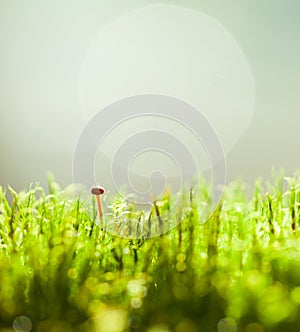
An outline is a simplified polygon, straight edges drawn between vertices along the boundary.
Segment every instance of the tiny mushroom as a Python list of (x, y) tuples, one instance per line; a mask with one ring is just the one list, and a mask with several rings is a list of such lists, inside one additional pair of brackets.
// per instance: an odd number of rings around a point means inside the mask
[(91, 188), (91, 193), (96, 196), (96, 199), (98, 207), (99, 215), (100, 219), (102, 219), (103, 214), (101, 198), (100, 196), (104, 194), (105, 192), (104, 188), (103, 188), (100, 186), (95, 186)]

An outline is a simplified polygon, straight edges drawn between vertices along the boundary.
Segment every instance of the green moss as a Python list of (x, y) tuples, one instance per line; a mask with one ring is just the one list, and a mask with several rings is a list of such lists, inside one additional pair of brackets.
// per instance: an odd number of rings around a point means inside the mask
[[(214, 331), (297, 331), (300, 321), (299, 309), (300, 305), (300, 178), (296, 177), (286, 179), (276, 178), (273, 185), (268, 183), (268, 194), (258, 182), (251, 199), (246, 198), (242, 183), (233, 183), (227, 187), (221, 203), (205, 223), (201, 214), (204, 205), (200, 195), (191, 197), (189, 192), (183, 193), (175, 204), (175, 197), (168, 193), (154, 204), (152, 214), (139, 211), (119, 196), (109, 205), (104, 227), (125, 235), (130, 233), (136, 235), (137, 239), (123, 238), (102, 231), (97, 224), (95, 205), (91, 201), (78, 199), (71, 195), (69, 189), (61, 190), (53, 180), (49, 180), (49, 195), (39, 185), (17, 194), (12, 188), (8, 188), (12, 201), (8, 203), (6, 191), (0, 187), (0, 331), (27, 331), (31, 321), (33, 331), (100, 331), (108, 332), (131, 331), (173, 331), (177, 332)], [(168, 232), (158, 237), (146, 238), (159, 227)], [(207, 188), (202, 187), (203, 197), (208, 195)]]

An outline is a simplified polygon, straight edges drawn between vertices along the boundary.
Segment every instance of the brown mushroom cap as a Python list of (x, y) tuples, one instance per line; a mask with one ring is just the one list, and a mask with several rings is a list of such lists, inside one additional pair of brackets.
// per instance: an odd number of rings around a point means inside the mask
[(101, 186), (95, 186), (91, 188), (91, 193), (95, 195), (101, 195), (105, 193), (104, 187), (103, 189)]

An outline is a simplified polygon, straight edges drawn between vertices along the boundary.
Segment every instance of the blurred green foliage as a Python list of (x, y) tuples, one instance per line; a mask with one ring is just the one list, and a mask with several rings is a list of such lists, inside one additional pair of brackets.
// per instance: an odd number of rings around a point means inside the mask
[[(15, 331), (30, 331), (47, 332), (99, 332), (143, 331), (154, 332), (189, 332), (204, 331), (233, 332), (237, 331), (254, 332), (300, 331), (300, 179), (296, 176), (292, 178), (277, 177), (271, 185), (256, 184), (252, 198), (246, 197), (242, 183), (231, 183), (226, 189), (222, 201), (206, 222), (200, 222), (200, 216), (204, 205), (200, 194), (196, 200), (189, 191), (183, 192), (176, 204), (169, 192), (157, 202), (150, 214), (135, 210), (119, 196), (110, 204), (106, 225), (128, 234), (128, 227), (136, 227), (136, 239), (118, 237), (102, 230), (97, 223), (97, 212), (90, 200), (78, 199), (70, 194), (70, 187), (62, 191), (54, 181), (50, 179), (48, 194), (38, 185), (18, 194), (11, 188), (6, 191), (0, 187), (0, 332)], [(170, 226), (181, 220), (180, 224), (158, 237), (147, 238), (155, 227), (161, 227), (159, 216), (166, 216)], [(208, 195), (207, 188), (201, 187), (203, 197)], [(12, 196), (11, 204), (7, 199), (8, 194)], [(125, 220), (134, 220), (131, 226)]]

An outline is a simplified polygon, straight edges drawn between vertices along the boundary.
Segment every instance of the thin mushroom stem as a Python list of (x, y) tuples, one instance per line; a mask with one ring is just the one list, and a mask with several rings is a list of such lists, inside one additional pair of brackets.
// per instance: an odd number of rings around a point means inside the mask
[(96, 186), (91, 189), (91, 193), (96, 196), (97, 205), (99, 214), (100, 221), (102, 222), (103, 216), (103, 211), (101, 199), (101, 195), (103, 195), (105, 191), (104, 188), (103, 188), (99, 186)]
[(98, 208), (99, 216), (100, 220), (104, 219), (103, 218), (103, 213), (102, 204), (101, 200), (100, 195), (96, 195), (96, 199)]

